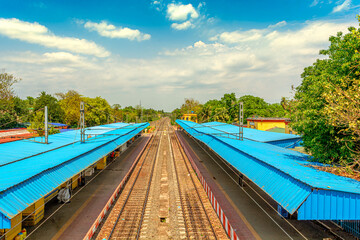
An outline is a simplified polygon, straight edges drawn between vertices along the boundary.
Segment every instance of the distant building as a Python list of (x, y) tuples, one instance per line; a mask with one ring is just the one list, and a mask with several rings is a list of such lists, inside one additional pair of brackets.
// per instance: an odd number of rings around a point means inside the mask
[(0, 130), (0, 143), (4, 143), (9, 142), (30, 138), (37, 136), (36, 134), (30, 132), (25, 128), (20, 128), (18, 129), (14, 129)]
[(295, 133), (288, 124), (290, 123), (290, 119), (288, 118), (281, 118), (261, 117), (254, 117), (252, 118), (247, 118), (247, 124), (248, 128), (252, 128), (265, 131), (273, 131), (282, 132), (290, 134), (295, 134)]
[(195, 122), (197, 123), (198, 122), (197, 119), (197, 114), (192, 113), (190, 114), (183, 114), (183, 117), (182, 115), (181, 120), (183, 120)]

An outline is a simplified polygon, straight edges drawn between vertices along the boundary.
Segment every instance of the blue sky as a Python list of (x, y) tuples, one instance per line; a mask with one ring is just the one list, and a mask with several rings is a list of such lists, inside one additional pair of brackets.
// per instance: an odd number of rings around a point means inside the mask
[(192, 97), (203, 103), (210, 99), (221, 97), (225, 93), (234, 92), (239, 96), (246, 94), (259, 96), (270, 102), (279, 101), (282, 96), (291, 97), (291, 85), (299, 85), (301, 81), (300, 75), (304, 67), (310, 65), (318, 56), (319, 50), (327, 47), (329, 35), (335, 35), (337, 31), (346, 31), (348, 26), (358, 26), (356, 16), (360, 9), (360, 0), (308, 0), (254, 1), (171, 1), (155, 0), (111, 1), (25, 1), (0, 1), (0, 67), (22, 79), (16, 86), (16, 93), (21, 97), (38, 95), (40, 91), (45, 90), (50, 93), (63, 92), (72, 89), (90, 97), (101, 96), (107, 99), (111, 104), (118, 103), (123, 106), (139, 104), (140, 98), (144, 106), (170, 111), (181, 105), (185, 98)]

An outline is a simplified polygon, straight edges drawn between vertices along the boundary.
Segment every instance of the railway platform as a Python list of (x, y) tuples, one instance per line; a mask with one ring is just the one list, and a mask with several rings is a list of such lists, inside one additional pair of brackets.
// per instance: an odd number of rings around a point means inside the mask
[(136, 140), (129, 148), (98, 175), (94, 174), (96, 177), (92, 178), (90, 183), (83, 188), (74, 193), (74, 197), (72, 198), (70, 203), (66, 204), (61, 208), (59, 210), (59, 204), (55, 201), (47, 206), (48, 210), (42, 222), (40, 222), (33, 234), (31, 234), (32, 228), (29, 232), (29, 240), (54, 239), (82, 239), (85, 235), (108, 200), (129, 169), (132, 164), (145, 146), (149, 139), (149, 137), (144, 135)]
[(178, 134), (188, 152), (193, 159), (201, 173), (222, 207), (223, 210), (236, 231), (239, 239), (248, 239), (252, 236), (257, 239), (335, 239), (356, 239), (355, 237), (341, 230), (339, 227), (328, 221), (323, 222), (313, 221), (299, 221), (295, 219), (285, 219), (277, 213), (277, 204), (257, 186), (244, 178), (243, 187), (239, 186), (239, 175), (224, 162), (215, 152), (211, 151), (208, 147), (192, 138), (183, 131), (178, 131)]

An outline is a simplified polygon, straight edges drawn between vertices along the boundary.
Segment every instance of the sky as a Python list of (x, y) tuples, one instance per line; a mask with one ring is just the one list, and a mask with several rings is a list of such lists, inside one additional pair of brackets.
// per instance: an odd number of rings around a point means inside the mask
[(117, 103), (122, 106), (137, 105), (141, 102), (144, 107), (170, 111), (181, 106), (185, 98), (193, 98), (203, 103), (211, 99), (219, 99), (226, 93), (236, 93), (237, 97), (248, 94), (258, 96), (271, 103), (279, 102), (282, 97), (289, 97), (293, 96), (292, 87), (301, 84), (301, 74), (304, 68), (311, 65), (317, 58), (325, 58), (319, 55), (319, 50), (329, 47), (329, 37), (340, 31), (346, 33), (349, 26), (359, 27), (356, 15), (360, 13), (360, 0), (268, 0), (248, 1), (242, 0), (226, 1), (212, 0), (198, 1), (156, 0), (100, 1), (84, 0), (74, 1), (66, 0), (60, 1), (0, 0), (0, 71), (4, 71), (22, 79), (15, 87), (15, 92), (19, 97), (38, 96), (41, 90), (51, 94), (73, 90), (90, 97), (102, 96), (111, 104)]

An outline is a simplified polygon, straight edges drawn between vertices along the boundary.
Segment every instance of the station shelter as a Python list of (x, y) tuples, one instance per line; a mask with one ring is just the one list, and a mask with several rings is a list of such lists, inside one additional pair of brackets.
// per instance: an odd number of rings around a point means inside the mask
[[(44, 144), (41, 137), (9, 142), (0, 144), (0, 151), (3, 155), (0, 159), (0, 240), (11, 240), (23, 237), (27, 230), (23, 227), (33, 227), (44, 218), (45, 206), (50, 200), (58, 196), (65, 191), (70, 192), (79, 186), (85, 184), (86, 178), (94, 175), (95, 170), (103, 170), (112, 161), (127, 149), (127, 146), (140, 136), (142, 132), (150, 124), (146, 123), (129, 124), (125, 123), (115, 123), (85, 128), (87, 139), (84, 143), (81, 138), (80, 130), (67, 131), (55, 134), (49, 136), (49, 144)], [(65, 126), (58, 124), (60, 128)]]
[(274, 129), (278, 130), (280, 129), (285, 133), (292, 134), (296, 134), (289, 125), (291, 119), (287, 118), (281, 118), (261, 117), (253, 117), (251, 118), (247, 118), (247, 127), (259, 130), (267, 131), (271, 131)]
[(196, 123), (198, 122), (197, 118), (197, 114), (193, 113), (189, 113), (191, 114), (183, 114), (183, 117), (182, 115), (181, 120), (191, 121)]

